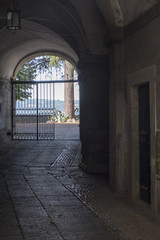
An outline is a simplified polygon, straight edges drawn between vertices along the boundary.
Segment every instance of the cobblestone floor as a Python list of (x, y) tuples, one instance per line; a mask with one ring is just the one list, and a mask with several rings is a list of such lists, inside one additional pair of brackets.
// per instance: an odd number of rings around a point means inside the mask
[(80, 148), (79, 141), (60, 141), (32, 141), (28, 142), (14, 141), (12, 143), (0, 146), (0, 240), (85, 240), (160, 240), (160, 234), (159, 221), (151, 216), (150, 210), (145, 207), (128, 202), (125, 198), (116, 197), (107, 186), (107, 181), (104, 176), (93, 175), (84, 173), (77, 167), (80, 160)]

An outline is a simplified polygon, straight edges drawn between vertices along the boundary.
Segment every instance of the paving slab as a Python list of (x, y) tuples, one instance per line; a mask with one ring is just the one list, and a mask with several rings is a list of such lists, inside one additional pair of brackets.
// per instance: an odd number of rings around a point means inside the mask
[[(23, 238), (21, 234), (14, 235), (16, 234), (8, 235), (8, 233), (5, 237), (3, 234), (3, 237), (2, 235), (0, 239), (3, 240), (23, 240)], [(30, 238), (30, 240), (31, 240), (31, 239)]]
[(84, 219), (88, 216), (93, 216), (93, 215), (92, 211), (91, 211), (83, 205), (75, 206), (53, 206), (43, 203), (47, 212), (48, 212), (51, 217), (51, 218), (55, 220), (55, 219), (60, 218), (62, 220), (63, 218), (74, 219), (79, 217), (83, 217)]
[[(7, 146), (1, 153), (1, 157), (0, 162), (3, 167), (3, 174), (0, 178), (0, 196), (1, 194), (0, 203), (0, 240), (11, 239), (22, 240), (32, 240), (36, 239), (51, 240), (80, 239), (84, 238), (90, 240), (95, 239), (97, 240), (97, 233), (100, 239), (106, 240), (106, 226), (96, 218), (94, 220), (94, 214), (67, 188), (51, 174), (51, 166), (55, 161), (54, 169), (59, 169), (61, 173), (63, 166), (63, 160), (66, 166), (74, 162), (78, 148), (78, 143), (76, 142), (58, 141), (60, 142), (50, 142), (46, 143), (38, 142), (28, 143), (20, 142), (15, 145), (15, 141), (11, 149)], [(93, 227), (94, 231), (90, 232)], [(88, 215), (91, 219), (87, 219)]]
[(45, 204), (49, 205), (50, 207), (53, 206), (69, 206), (67, 207), (72, 206), (72, 207), (75, 206), (83, 206), (83, 204), (73, 195), (57, 195), (53, 196), (42, 196), (39, 198), (42, 203)]
[[(27, 240), (64, 240), (64, 239), (61, 235), (57, 234), (59, 235), (53, 233), (51, 234), (43, 234), (39, 233), (35, 234), (31, 233), (33, 234), (24, 234), (24, 238), (22, 239)], [(3, 240), (7, 240), (9, 239), (5, 239)], [(17, 240), (16, 238), (15, 240)]]
[(93, 175), (82, 172), (78, 167), (80, 159), (80, 145), (78, 141), (61, 141), (13, 141), (0, 148), (0, 165), (1, 169), (0, 174), (0, 240), (83, 240), (159, 240), (160, 233), (159, 226), (159, 222), (155, 220), (153, 222), (149, 216), (141, 208), (129, 203), (125, 198), (118, 198), (111, 192), (107, 186), (107, 179), (103, 176)]

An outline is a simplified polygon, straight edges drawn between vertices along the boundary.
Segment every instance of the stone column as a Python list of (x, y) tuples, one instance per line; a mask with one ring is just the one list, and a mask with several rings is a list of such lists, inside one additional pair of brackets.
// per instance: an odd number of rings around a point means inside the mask
[(126, 170), (125, 159), (125, 140), (126, 142), (125, 133), (125, 117), (124, 86), (124, 82), (123, 59), (123, 45), (119, 44), (116, 44), (112, 46), (110, 53), (110, 90), (109, 88), (110, 96), (110, 163), (109, 167), (110, 171), (109, 175), (110, 177), (110, 185), (112, 189), (116, 192), (123, 194), (126, 190), (127, 186), (127, 182), (125, 179)]
[(79, 61), (78, 68), (79, 72), (80, 92), (80, 138), (82, 146), (82, 161), (80, 166), (89, 172), (98, 173), (108, 173), (109, 159), (109, 100), (108, 85), (109, 81), (108, 66), (108, 57), (99, 55), (88, 55)]
[(0, 77), (0, 82), (0, 143), (6, 141), (8, 138), (7, 133), (10, 132), (11, 132), (11, 84), (9, 79)]

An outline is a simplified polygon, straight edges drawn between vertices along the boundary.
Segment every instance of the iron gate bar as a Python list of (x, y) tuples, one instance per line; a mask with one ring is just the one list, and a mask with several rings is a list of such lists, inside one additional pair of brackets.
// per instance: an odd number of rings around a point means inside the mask
[[(11, 125), (12, 123), (11, 132), (11, 136), (13, 141), (13, 130), (14, 126), (13, 128), (14, 118), (13, 110), (14, 112), (13, 108), (14, 110), (13, 103), (13, 84), (11, 84)], [(12, 80), (13, 82), (13, 79)]]
[(76, 82), (80, 82), (77, 80), (56, 80), (48, 81), (50, 80), (46, 81), (14, 81), (16, 80), (12, 81), (12, 84), (27, 84), (25, 83), (30, 84), (45, 83), (63, 83)]
[[(12, 96), (12, 139), (19, 140), (49, 140), (54, 139), (54, 137), (53, 133), (44, 132), (40, 133), (39, 132), (39, 102), (38, 98), (39, 90), (38, 88), (39, 84), (46, 84), (63, 83), (77, 83), (80, 81), (76, 80), (68, 80), (70, 79), (64, 80), (47, 80), (29, 81), (16, 81), (16, 80), (12, 78), (11, 80)], [(14, 108), (14, 100), (16, 101), (14, 98), (14, 85), (21, 85), (24, 84), (31, 84), (31, 85), (36, 87), (36, 92), (37, 96), (36, 103), (37, 107), (36, 108), (37, 113), (36, 115), (37, 119), (36, 124), (37, 126), (35, 130), (37, 131), (34, 133), (27, 133), (15, 132), (15, 135), (14, 132), (14, 110), (15, 112), (16, 108)], [(28, 138), (26, 137), (24, 137), (28, 135), (31, 136)], [(47, 90), (48, 92), (48, 87)], [(24, 134), (25, 136), (23, 136)], [(21, 137), (18, 137), (19, 136)]]
[(38, 139), (38, 123), (39, 125), (38, 116), (38, 83), (36, 84), (37, 96), (37, 141)]

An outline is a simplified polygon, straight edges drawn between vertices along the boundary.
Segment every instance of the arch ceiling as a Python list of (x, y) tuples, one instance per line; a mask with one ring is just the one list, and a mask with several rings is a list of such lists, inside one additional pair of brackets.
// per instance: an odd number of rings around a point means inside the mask
[[(1, 58), (0, 65), (0, 72), (2, 76), (10, 75), (17, 64), (24, 58), (35, 53), (49, 51), (57, 53), (67, 57), (76, 64), (80, 58), (87, 53), (100, 54), (106, 54), (107, 50), (104, 44), (104, 38), (109, 38), (109, 30), (118, 27), (123, 27), (127, 25), (158, 2), (158, 0), (110, 0), (30, 0), (0, 0), (0, 54)], [(6, 27), (6, 13), (7, 9), (12, 7), (14, 1), (16, 9), (21, 10), (21, 30), (14, 35), (9, 32)]]
[(111, 27), (122, 27), (126, 26), (133, 21), (138, 17), (156, 4), (160, 0), (133, 0), (95, 0), (97, 5), (99, 8), (107, 24)]

